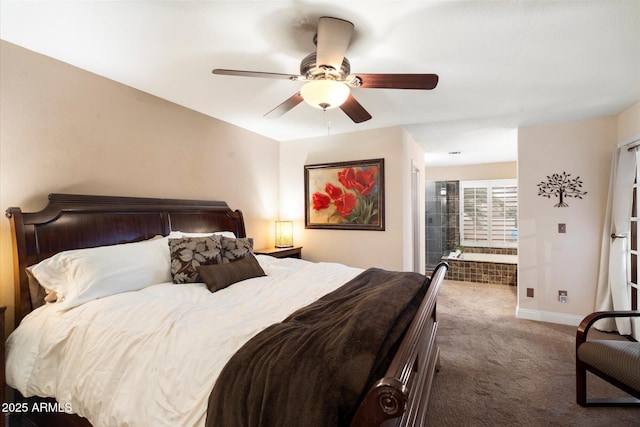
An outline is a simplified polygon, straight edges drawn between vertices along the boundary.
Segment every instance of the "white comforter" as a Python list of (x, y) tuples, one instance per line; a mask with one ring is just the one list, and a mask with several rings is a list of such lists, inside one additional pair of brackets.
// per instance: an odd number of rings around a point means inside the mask
[(212, 294), (204, 284), (173, 285), (162, 284), (93, 301), (65, 312), (55, 312), (50, 305), (32, 312), (10, 336), (7, 342), (7, 383), (26, 396), (38, 395), (55, 397), (61, 405), (89, 419), (94, 426), (193, 426), (204, 425), (207, 401), (216, 379), (226, 362), (245, 342), (269, 325), (282, 320), (294, 311), (308, 304), (352, 279), (363, 270), (335, 264), (257, 256), (267, 276), (243, 281)]

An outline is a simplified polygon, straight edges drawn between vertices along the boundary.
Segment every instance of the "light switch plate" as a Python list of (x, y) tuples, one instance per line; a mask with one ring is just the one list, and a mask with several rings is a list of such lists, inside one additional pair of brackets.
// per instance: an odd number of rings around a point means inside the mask
[(564, 223), (559, 223), (558, 226), (558, 233), (566, 233), (566, 224)]

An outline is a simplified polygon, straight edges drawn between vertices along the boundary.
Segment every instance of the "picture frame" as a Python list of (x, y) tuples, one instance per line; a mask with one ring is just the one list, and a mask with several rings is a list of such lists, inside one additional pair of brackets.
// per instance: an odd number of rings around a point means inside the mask
[(385, 231), (385, 222), (384, 159), (363, 160), (307, 165), (304, 166), (305, 200), (305, 229), (331, 229)]

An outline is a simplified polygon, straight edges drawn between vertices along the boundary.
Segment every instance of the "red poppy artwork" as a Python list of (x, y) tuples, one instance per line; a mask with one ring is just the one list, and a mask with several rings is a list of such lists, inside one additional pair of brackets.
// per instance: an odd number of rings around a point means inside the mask
[(384, 159), (367, 160), (311, 165), (305, 165), (305, 200), (306, 228), (328, 228), (374, 230), (380, 231), (384, 230)]

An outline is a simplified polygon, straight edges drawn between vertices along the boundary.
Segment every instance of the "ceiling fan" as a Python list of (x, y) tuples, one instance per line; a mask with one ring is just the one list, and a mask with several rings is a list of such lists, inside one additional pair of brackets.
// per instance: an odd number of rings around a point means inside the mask
[(438, 82), (438, 75), (434, 74), (350, 74), (350, 64), (345, 54), (353, 34), (354, 26), (350, 21), (329, 17), (321, 17), (318, 22), (317, 32), (314, 38), (316, 52), (310, 54), (303, 59), (300, 65), (300, 75), (223, 69), (214, 69), (212, 74), (289, 80), (306, 82), (301, 90), (267, 113), (263, 117), (272, 118), (279, 117), (304, 101), (313, 107), (325, 110), (339, 107), (353, 122), (360, 123), (368, 120), (372, 117), (350, 92), (350, 88), (372, 88), (429, 90), (435, 88)]

